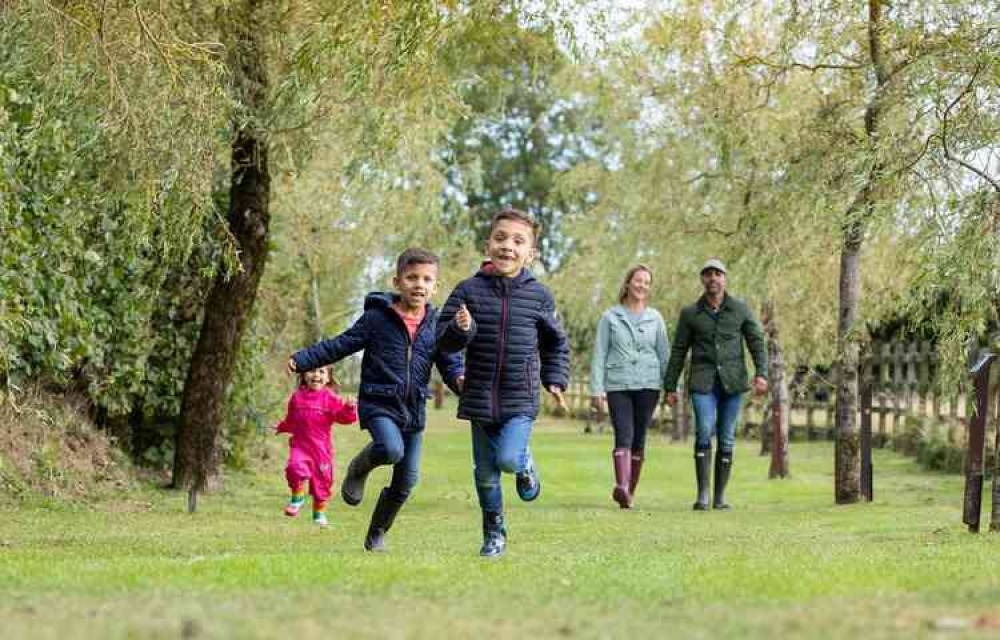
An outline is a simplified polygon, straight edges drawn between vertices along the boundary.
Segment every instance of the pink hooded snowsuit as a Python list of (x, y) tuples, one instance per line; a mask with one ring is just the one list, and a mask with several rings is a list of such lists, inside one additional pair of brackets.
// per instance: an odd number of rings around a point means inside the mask
[(346, 402), (327, 388), (312, 390), (306, 387), (299, 387), (289, 399), (286, 417), (278, 424), (277, 433), (291, 433), (289, 457), (285, 472), (289, 487), (294, 491), (302, 486), (306, 480), (310, 480), (310, 493), (315, 501), (324, 502), (329, 498), (334, 476), (334, 450), (331, 433), (332, 423), (347, 424), (356, 422), (358, 418), (356, 405)]

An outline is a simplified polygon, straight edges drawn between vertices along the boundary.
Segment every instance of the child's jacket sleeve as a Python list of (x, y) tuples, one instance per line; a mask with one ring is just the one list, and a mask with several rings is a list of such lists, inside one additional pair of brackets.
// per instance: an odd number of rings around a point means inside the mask
[(545, 387), (555, 386), (563, 390), (568, 389), (569, 375), (569, 343), (568, 338), (556, 315), (554, 298), (549, 294), (544, 303), (539, 318), (538, 326), (539, 338), (539, 348), (541, 363), (541, 381)]
[(456, 394), (462, 393), (456, 386), (456, 382), (458, 378), (464, 376), (464, 357), (459, 353), (446, 353), (438, 349), (435, 352), (435, 364), (445, 384)]
[(298, 372), (305, 372), (329, 364), (335, 363), (343, 358), (364, 348), (368, 338), (368, 331), (366, 325), (367, 314), (363, 314), (354, 325), (337, 337), (319, 342), (298, 352), (292, 356)]
[[(471, 319), (471, 325), (469, 331), (463, 332), (457, 325), (454, 319), (455, 315), (466, 302), (464, 287), (460, 283), (451, 294), (439, 314), (436, 332), (437, 341), (436, 346), (439, 351), (445, 353), (453, 353), (463, 350), (472, 340), (476, 333), (477, 327), (474, 319)], [(446, 375), (442, 370), (442, 376)]]
[(338, 424), (351, 424), (358, 421), (358, 414), (357, 405), (345, 401), (335, 394), (331, 394), (331, 400), (330, 405), (333, 416), (334, 422)]

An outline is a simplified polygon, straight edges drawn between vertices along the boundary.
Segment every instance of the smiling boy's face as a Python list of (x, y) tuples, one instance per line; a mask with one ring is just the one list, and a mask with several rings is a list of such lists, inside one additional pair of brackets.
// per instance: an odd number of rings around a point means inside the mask
[(496, 222), (487, 241), (486, 254), (500, 275), (504, 277), (516, 277), (534, 254), (534, 233), (531, 225), (520, 220), (508, 219), (501, 219)]
[(430, 299), (436, 290), (438, 270), (437, 265), (429, 263), (414, 263), (405, 267), (402, 272), (393, 278), (393, 283), (400, 295), (405, 308), (410, 311), (419, 311)]

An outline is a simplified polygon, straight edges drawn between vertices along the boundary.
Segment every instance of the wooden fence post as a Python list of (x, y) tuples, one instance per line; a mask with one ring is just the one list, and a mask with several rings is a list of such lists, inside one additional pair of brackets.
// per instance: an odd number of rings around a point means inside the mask
[(445, 384), (441, 381), (435, 381), (433, 389), (433, 405), (434, 409), (441, 409), (444, 403), (445, 389)]
[(989, 395), (989, 376), (991, 365), (996, 358), (991, 352), (980, 357), (971, 370), (974, 377), (975, 399), (976, 403), (975, 414), (970, 422), (966, 463), (966, 479), (964, 497), (963, 520), (971, 533), (979, 533), (980, 524), (983, 480), (983, 463)]
[(992, 500), (990, 532), (1000, 532), (1000, 381), (997, 382), (995, 396), (995, 402), (994, 423), (996, 426), (996, 435), (994, 443), (994, 450), (992, 490)]

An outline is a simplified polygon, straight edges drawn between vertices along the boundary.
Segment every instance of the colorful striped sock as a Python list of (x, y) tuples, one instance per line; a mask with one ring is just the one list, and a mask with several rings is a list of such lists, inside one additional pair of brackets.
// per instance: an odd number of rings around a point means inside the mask
[(312, 519), (314, 524), (324, 528), (328, 526), (328, 522), (325, 511), (326, 503), (319, 501), (314, 501)]

